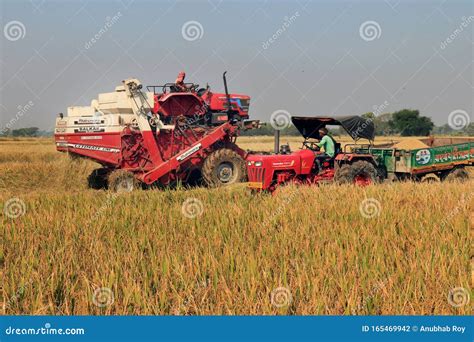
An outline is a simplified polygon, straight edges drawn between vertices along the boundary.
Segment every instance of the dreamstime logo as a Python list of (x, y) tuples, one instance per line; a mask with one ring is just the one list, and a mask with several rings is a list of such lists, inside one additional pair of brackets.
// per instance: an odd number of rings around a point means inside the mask
[(376, 39), (380, 38), (382, 30), (381, 29), (380, 25), (375, 21), (366, 21), (360, 25), (359, 32), (361, 38), (366, 41), (372, 41)]
[(455, 288), (454, 288), (449, 291), (447, 299), (449, 304), (455, 308), (459, 308), (468, 304), (470, 300), (470, 295), (467, 289), (466, 289), (462, 287), (457, 287)]
[(1, 129), (0, 130), (0, 135), (2, 135), (8, 133), (13, 126), (26, 114), (27, 114), (34, 105), (34, 101), (30, 101), (23, 105), (18, 105), (17, 108), (17, 112), (15, 116)]
[(94, 118), (98, 121), (93, 125), (96, 126), (109, 127), (114, 125), (114, 117), (112, 113), (110, 112), (105, 111), (101, 110), (99, 110), (94, 114)]
[(288, 111), (280, 109), (273, 112), (270, 117), (270, 122), (272, 127), (276, 130), (282, 130), (289, 127), (291, 123), (291, 115)]
[(122, 17), (122, 13), (119, 11), (112, 17), (109, 16), (107, 17), (104, 25), (90, 40), (84, 44), (84, 48), (87, 50), (91, 48), (96, 42), (100, 40), (103, 35)]
[(14, 219), (19, 217), (25, 214), (26, 212), (26, 205), (23, 200), (22, 200), (18, 198), (11, 198), (5, 202), (4, 208), (4, 212), (7, 217)]
[(101, 288), (96, 288), (93, 294), (92, 298), (92, 302), (97, 306), (101, 308), (103, 308), (112, 305), (114, 302), (114, 295), (111, 289), (106, 287), (99, 287)]
[(359, 210), (361, 214), (364, 218), (373, 218), (379, 215), (380, 215), (381, 207), (381, 203), (377, 200), (374, 198), (367, 198), (369, 199), (364, 199), (361, 203), (359, 207)]
[(4, 35), (7, 40), (12, 41), (16, 41), (24, 38), (26, 34), (26, 29), (23, 23), (19, 21), (14, 20), (7, 23), (4, 27)]
[(183, 24), (181, 32), (184, 39), (188, 41), (194, 41), (202, 38), (204, 33), (204, 30), (202, 24), (197, 21), (189, 21)]
[(300, 15), (298, 11), (297, 10), (294, 14), (289, 17), (285, 15), (283, 23), (280, 28), (277, 29), (271, 37), (264, 42), (262, 44), (262, 48), (265, 50), (279, 38), (296, 20)]
[(285, 307), (290, 305), (292, 301), (292, 296), (290, 290), (284, 287), (278, 287), (271, 292), (271, 304), (276, 307), (279, 308)]
[(460, 109), (458, 109), (451, 112), (448, 117), (448, 124), (452, 129), (457, 130), (461, 130), (469, 126), (470, 122), (471, 122), (469, 114), (465, 111)]
[(443, 50), (461, 34), (474, 20), (474, 16), (470, 16), (468, 17), (461, 17), (462, 21), (460, 25), (442, 42), (440, 44), (440, 48)]
[(202, 215), (204, 208), (203, 209), (203, 204), (199, 199), (193, 198), (188, 198), (183, 202), (182, 207), (182, 214), (186, 217), (192, 219)]

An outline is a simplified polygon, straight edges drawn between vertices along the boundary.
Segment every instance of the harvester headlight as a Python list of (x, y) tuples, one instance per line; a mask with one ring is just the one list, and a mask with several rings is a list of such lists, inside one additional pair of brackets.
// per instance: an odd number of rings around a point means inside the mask
[(255, 166), (257, 167), (261, 167), (262, 166), (262, 162), (261, 161), (257, 161), (256, 163), (255, 161)]

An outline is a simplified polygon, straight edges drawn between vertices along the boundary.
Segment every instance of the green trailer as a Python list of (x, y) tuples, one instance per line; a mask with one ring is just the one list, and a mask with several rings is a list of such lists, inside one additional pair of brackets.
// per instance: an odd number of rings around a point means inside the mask
[(355, 147), (352, 152), (363, 154), (369, 154), (373, 156), (377, 164), (381, 177), (390, 180), (397, 180), (408, 179), (424, 181), (435, 181), (449, 179), (465, 179), (469, 177), (466, 167), (474, 165), (474, 138), (428, 138), (418, 140), (427, 146), (426, 147), (410, 149), (404, 148), (397, 148), (395, 144), (374, 145), (365, 147)]

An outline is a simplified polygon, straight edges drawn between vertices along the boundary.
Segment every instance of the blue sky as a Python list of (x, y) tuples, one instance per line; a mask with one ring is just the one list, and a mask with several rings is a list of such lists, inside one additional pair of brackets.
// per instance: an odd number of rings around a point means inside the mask
[(188, 80), (204, 85), (208, 82), (215, 91), (223, 91), (221, 73), (227, 69), (230, 91), (251, 95), (251, 114), (254, 119), (268, 120), (273, 112), (284, 109), (293, 115), (341, 115), (360, 114), (382, 107), (382, 112), (390, 112), (405, 108), (416, 108), (439, 124), (446, 124), (449, 113), (461, 109), (473, 116), (473, 43), (474, 13), (472, 1), (401, 1), (397, 0), (373, 1), (145, 1), (138, 0), (106, 1), (19, 1), (3, 0), (1, 4), (0, 71), (0, 127), (14, 120), (13, 128), (35, 126), (51, 130), (56, 114), (73, 105), (86, 105), (101, 92), (112, 91), (124, 78), (137, 77), (145, 84), (162, 84), (173, 81), (179, 71), (186, 70)]

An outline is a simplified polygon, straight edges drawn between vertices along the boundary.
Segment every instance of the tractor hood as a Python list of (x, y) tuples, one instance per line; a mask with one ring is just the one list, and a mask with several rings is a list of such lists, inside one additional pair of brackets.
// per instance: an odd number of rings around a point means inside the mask
[(356, 141), (363, 137), (371, 141), (374, 140), (375, 130), (372, 120), (363, 118), (359, 116), (322, 117), (300, 117), (292, 116), (292, 122), (305, 139), (310, 138), (321, 139), (318, 130), (327, 125), (337, 125), (342, 126), (349, 135)]

